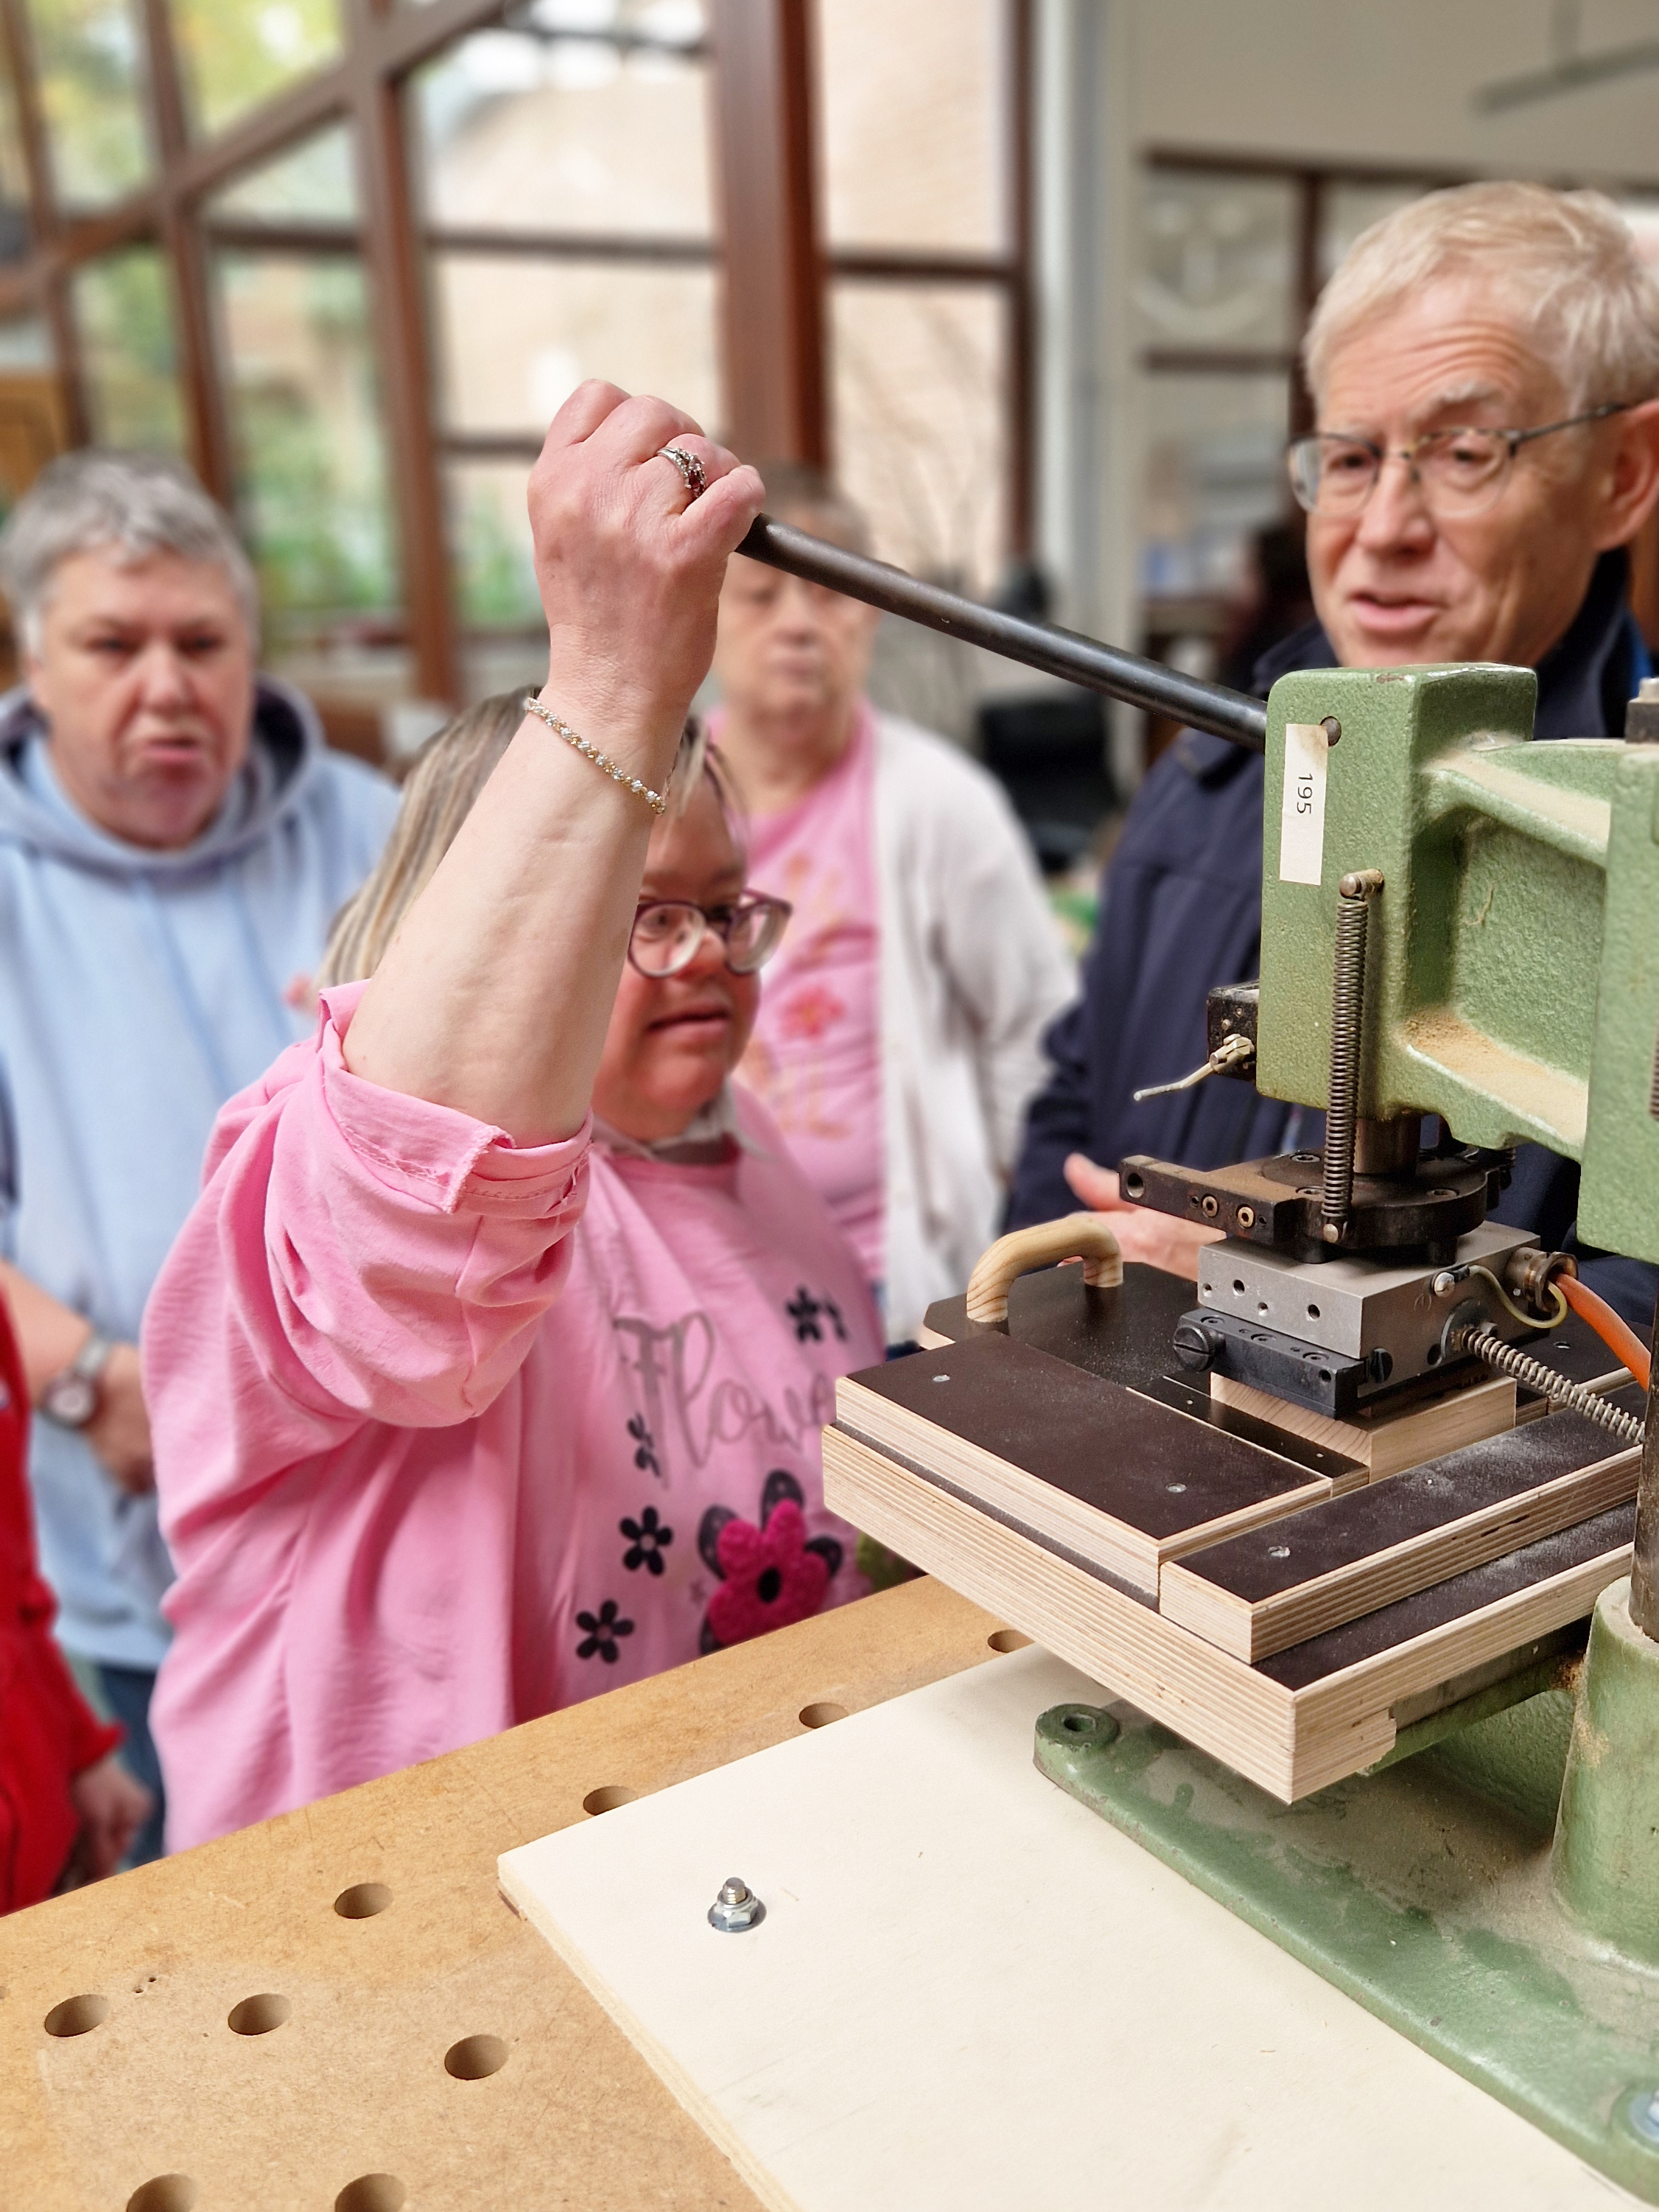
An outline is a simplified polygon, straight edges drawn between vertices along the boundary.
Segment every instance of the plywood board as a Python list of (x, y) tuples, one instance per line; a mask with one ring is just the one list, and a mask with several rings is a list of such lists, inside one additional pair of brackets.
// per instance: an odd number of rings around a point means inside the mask
[[(502, 1886), (616, 2019), (772, 2212), (1083, 2212), (1122, 2204), (1172, 2212), (1303, 2212), (1455, 2204), (1470, 2212), (1577, 2212), (1607, 2204), (1608, 2187), (1556, 2145), (1386, 2027), (1041, 1778), (1031, 1763), (1032, 1723), (1050, 1704), (1100, 1698), (1091, 1683), (1043, 1654), (1029, 1651), (623, 1808), (598, 1832), (568, 1831), (503, 1857)], [(766, 1899), (767, 1918), (748, 1935), (717, 1935), (703, 1918), (717, 1885), (737, 1871)]]
[(1271, 1424), (1356, 1462), (1365, 1468), (1369, 1480), (1378, 1480), (1486, 1437), (1514, 1429), (1517, 1392), (1511, 1378), (1489, 1376), (1482, 1370), (1455, 1380), (1446, 1390), (1402, 1412), (1362, 1413), (1352, 1419), (1338, 1419), (1215, 1373), (1209, 1375), (1210, 1395), (1218, 1405)]
[(1281, 1527), (1236, 1537), (1161, 1571), (1159, 1612), (1241, 1658), (1255, 1662), (1634, 1499), (1641, 1455), (1635, 1448), (1609, 1452), (1607, 1432), (1581, 1416), (1559, 1413), (1510, 1435), (1494, 1437), (1313, 1509)]
[(945, 1478), (832, 1427), (824, 1435), (825, 1494), (834, 1510), (1019, 1628), (1287, 1803), (1372, 1764), (1394, 1745), (1395, 1705), (1411, 1698), (1415, 1716), (1432, 1708), (1437, 1690), (1588, 1615), (1601, 1590), (1628, 1570), (1634, 1509), (1620, 1506), (1250, 1666), (1160, 1614), (1152, 1599), (1030, 1528), (963, 1498)]
[(1272, 1451), (1190, 1419), (1183, 1413), (1000, 1334), (987, 1334), (943, 1349), (924, 1351), (842, 1380), (836, 1396), (840, 1421), (878, 1446), (923, 1453), (957, 1486), (1151, 1593), (1164, 1560), (1332, 1495), (1331, 1480)]

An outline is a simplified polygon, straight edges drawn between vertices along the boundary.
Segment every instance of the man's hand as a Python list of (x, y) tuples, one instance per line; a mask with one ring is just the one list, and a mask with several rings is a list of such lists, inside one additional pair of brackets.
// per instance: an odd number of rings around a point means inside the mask
[(150, 1792), (127, 1773), (112, 1753), (72, 1778), (70, 1795), (82, 1823), (71, 1862), (75, 1873), (86, 1881), (95, 1881), (112, 1873), (127, 1853), (135, 1834), (151, 1812), (153, 1802)]
[(143, 1495), (155, 1488), (150, 1428), (143, 1395), (138, 1349), (131, 1344), (118, 1344), (112, 1351), (99, 1377), (99, 1407), (83, 1432), (101, 1464), (120, 1486), (133, 1495)]
[(1111, 1227), (1125, 1260), (1139, 1261), (1189, 1279), (1196, 1279), (1200, 1247), (1221, 1240), (1221, 1233), (1127, 1201), (1121, 1194), (1118, 1174), (1097, 1164), (1080, 1153), (1071, 1153), (1065, 1162), (1064, 1175), (1073, 1191), (1088, 1208), (1111, 1215)]

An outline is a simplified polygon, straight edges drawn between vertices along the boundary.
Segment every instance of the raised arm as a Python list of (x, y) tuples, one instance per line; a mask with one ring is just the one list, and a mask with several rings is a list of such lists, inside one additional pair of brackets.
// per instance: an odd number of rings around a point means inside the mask
[[(662, 792), (691, 699), (712, 659), (718, 595), (726, 562), (762, 503), (761, 479), (667, 404), (589, 381), (559, 410), (532, 477), (529, 497), (538, 580), (550, 630), (550, 669), (541, 702), (627, 772), (616, 782), (538, 719), (527, 717), (362, 996), (344, 1042), (351, 1072), (384, 1087), (453, 1108), (531, 1146), (567, 1139), (582, 1126), (617, 988), (654, 814), (630, 781)], [(678, 467), (659, 453), (672, 441), (702, 462), (708, 489), (692, 502)]]

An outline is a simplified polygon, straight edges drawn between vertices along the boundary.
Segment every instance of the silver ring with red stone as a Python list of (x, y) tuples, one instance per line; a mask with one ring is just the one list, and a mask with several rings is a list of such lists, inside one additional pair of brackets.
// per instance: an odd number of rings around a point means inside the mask
[(684, 484), (691, 501), (695, 502), (708, 488), (708, 477), (701, 459), (681, 446), (672, 444), (660, 450), (659, 457), (669, 459), (676, 468)]

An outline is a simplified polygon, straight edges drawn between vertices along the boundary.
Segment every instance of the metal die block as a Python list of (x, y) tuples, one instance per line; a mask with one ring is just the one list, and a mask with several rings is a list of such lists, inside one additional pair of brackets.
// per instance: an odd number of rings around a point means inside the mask
[[(1470, 1296), (1470, 1285), (1461, 1283), (1450, 1296), (1437, 1297), (1431, 1287), (1437, 1268), (1419, 1265), (1391, 1267), (1358, 1259), (1301, 1263), (1286, 1255), (1231, 1240), (1202, 1248), (1199, 1256), (1200, 1305), (1319, 1347), (1346, 1360), (1368, 1360), (1373, 1352), (1387, 1352), (1395, 1382), (1438, 1364), (1440, 1333), (1458, 1300)], [(1528, 1232), (1490, 1221), (1458, 1240), (1457, 1263), (1480, 1262), (1498, 1272), (1507, 1254), (1536, 1241)], [(1499, 1322), (1499, 1334), (1509, 1336), (1511, 1328)]]

